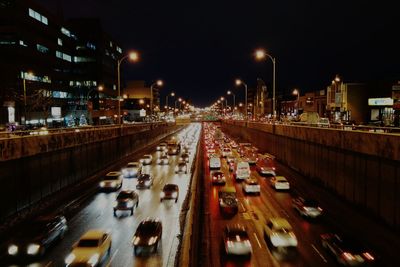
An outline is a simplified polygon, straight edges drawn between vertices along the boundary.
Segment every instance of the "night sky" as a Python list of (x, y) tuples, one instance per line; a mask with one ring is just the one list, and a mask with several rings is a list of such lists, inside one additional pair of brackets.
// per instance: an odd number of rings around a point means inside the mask
[[(249, 86), (254, 86), (258, 77), (267, 82), (268, 90), (272, 88), (272, 64), (270, 60), (265, 62), (256, 62), (253, 57), (254, 48), (263, 47), (277, 59), (277, 91), (288, 94), (297, 86), (303, 92), (324, 89), (337, 74), (341, 75), (345, 82), (380, 81), (384, 80), (395, 81), (400, 80), (400, 68), (399, 21), (395, 1), (331, 0), (219, 1), (180, 1), (86, 0), (58, 0), (65, 17), (99, 17), (106, 31), (121, 44), (124, 49), (137, 49), (141, 54), (141, 62), (137, 64), (124, 63), (122, 69), (128, 78), (150, 81), (160, 78), (165, 80), (162, 96), (173, 90), (180, 96), (188, 98), (196, 105), (204, 106), (212, 104), (219, 96), (225, 95), (228, 89), (234, 89), (240, 99), (244, 88), (235, 88), (234, 79), (239, 76), (246, 81)], [(57, 4), (55, 0), (36, 0), (55, 13)]]

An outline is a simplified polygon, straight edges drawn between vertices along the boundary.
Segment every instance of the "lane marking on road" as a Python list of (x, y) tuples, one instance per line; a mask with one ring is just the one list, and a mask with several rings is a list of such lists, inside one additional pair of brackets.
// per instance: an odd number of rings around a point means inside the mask
[(243, 202), (239, 202), (243, 210), (244, 213), (246, 210), (243, 204), (241, 203)]
[(281, 210), (287, 218), (290, 218), (289, 214), (283, 209), (281, 209)]
[(312, 247), (323, 260), (326, 264), (328, 262), (324, 256), (323, 256), (321, 252), (319, 252), (319, 251), (315, 246), (314, 244), (311, 244)]
[(262, 248), (262, 246), (256, 234), (257, 233), (253, 233), (256, 240), (260, 248)]
[(51, 261), (49, 262), (44, 266), (47, 267), (52, 266), (52, 263), (54, 262)]

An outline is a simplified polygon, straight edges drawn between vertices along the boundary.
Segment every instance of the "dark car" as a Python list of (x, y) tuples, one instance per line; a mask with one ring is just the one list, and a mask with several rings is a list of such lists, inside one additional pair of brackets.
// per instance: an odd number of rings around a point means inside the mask
[(374, 254), (367, 248), (352, 238), (340, 236), (336, 234), (330, 233), (320, 235), (322, 246), (326, 249), (335, 257), (339, 264), (346, 266), (373, 266), (376, 260)]
[(53, 216), (42, 216), (37, 218), (31, 222), (29, 224), (22, 232), (15, 233), (15, 237), (9, 244), (7, 252), (10, 257), (20, 258), (25, 256), (32, 257), (43, 256), (47, 250), (54, 242), (63, 238), (68, 228), (66, 220), (64, 216)]
[(218, 191), (219, 205), (221, 212), (228, 214), (236, 214), (238, 211), (238, 200), (236, 195), (236, 191), (234, 187), (228, 187)]
[(187, 169), (187, 164), (184, 162), (179, 162), (175, 168), (175, 173), (183, 173), (187, 174), (188, 170)]
[(118, 195), (114, 204), (114, 216), (116, 216), (116, 211), (119, 210), (127, 210), (131, 211), (131, 215), (133, 215), (133, 213), (134, 207), (138, 208), (139, 201), (139, 197), (137, 193), (131, 190), (122, 190)]
[(138, 189), (149, 189), (153, 184), (153, 177), (149, 174), (141, 174), (138, 178), (138, 179), (136, 187)]
[(145, 249), (148, 248), (153, 248), (153, 252), (156, 252), (159, 243), (162, 238), (162, 224), (160, 220), (156, 219), (151, 219), (147, 219), (142, 221), (139, 225), (133, 237), (132, 242), (134, 249), (134, 254), (137, 255), (139, 251), (139, 248)]
[(309, 199), (301, 197), (295, 197), (297, 198), (293, 198), (292, 202), (293, 208), (297, 210), (298, 211), (300, 215), (311, 218), (315, 218), (321, 216), (323, 211), (316, 200), (312, 199)]
[(179, 197), (179, 189), (178, 185), (174, 184), (165, 184), (162, 191), (160, 194), (160, 202), (161, 202), (165, 199), (175, 199), (175, 202), (177, 202)]
[(220, 171), (214, 171), (216, 172), (212, 172), (211, 177), (212, 175), (212, 183), (215, 184), (224, 184), (226, 183), (226, 179), (224, 173)]
[(187, 164), (189, 161), (189, 157), (190, 157), (188, 153), (182, 153), (179, 160), (182, 161), (186, 162)]

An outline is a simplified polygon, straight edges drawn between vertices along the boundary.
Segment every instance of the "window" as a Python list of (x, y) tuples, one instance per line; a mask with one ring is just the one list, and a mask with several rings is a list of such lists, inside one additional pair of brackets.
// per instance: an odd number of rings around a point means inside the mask
[(44, 16), (30, 8), (29, 8), (28, 12), (29, 16), (46, 25), (48, 25), (48, 21), (47, 17)]
[(121, 48), (117, 46), (116, 49), (119, 53), (122, 53), (122, 49)]
[(67, 29), (63, 27), (61, 29), (61, 33), (62, 33), (67, 36), (70, 37), (71, 37), (71, 32)]
[(56, 51), (56, 57), (64, 60), (70, 62), (72, 61), (72, 57), (69, 55), (65, 53), (58, 51)]
[(78, 63), (87, 62), (95, 62), (95, 59), (90, 57), (83, 57), (75, 56), (74, 58), (74, 62)]
[(58, 38), (57, 42), (59, 46), (62, 46), (63, 44), (63, 42), (61, 38)]
[(111, 42), (110, 40), (109, 45), (112, 49), (113, 45), (112, 40)]
[(38, 51), (42, 53), (48, 53), (49, 51), (50, 50), (46, 47), (42, 45), (38, 44), (36, 46)]
[(88, 49), (96, 50), (96, 46), (93, 44), (89, 42), (87, 42), (86, 47), (90, 48)]
[(115, 84), (113, 86), (113, 90), (116, 90), (117, 88)]
[(27, 47), (27, 44), (23, 42), (25, 41), (21, 40), (20, 39), (19, 44), (22, 46)]

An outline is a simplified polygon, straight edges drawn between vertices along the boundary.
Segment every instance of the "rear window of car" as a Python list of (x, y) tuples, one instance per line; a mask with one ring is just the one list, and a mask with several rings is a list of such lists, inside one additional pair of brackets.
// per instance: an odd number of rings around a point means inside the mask
[(97, 239), (83, 239), (79, 241), (78, 246), (79, 247), (97, 247), (99, 242), (99, 240)]

